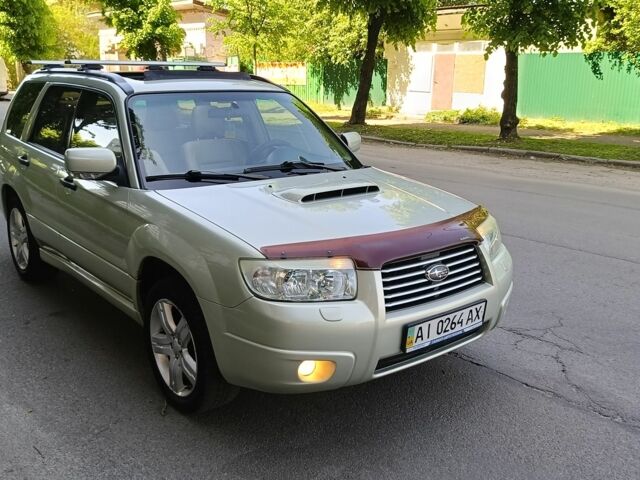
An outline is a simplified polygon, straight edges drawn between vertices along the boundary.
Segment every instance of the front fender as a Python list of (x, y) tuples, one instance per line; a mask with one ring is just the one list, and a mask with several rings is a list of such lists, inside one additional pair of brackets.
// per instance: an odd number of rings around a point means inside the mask
[(126, 262), (129, 267), (129, 275), (139, 280), (142, 264), (146, 258), (152, 257), (165, 262), (182, 275), (198, 297), (228, 307), (235, 307), (251, 296), (242, 279), (237, 260), (240, 256), (255, 256), (256, 251), (250, 251), (246, 248), (239, 248), (237, 239), (225, 238), (224, 231), (220, 236), (206, 230), (190, 232), (189, 241), (176, 233), (152, 224), (147, 224), (138, 228), (131, 237), (126, 254)]

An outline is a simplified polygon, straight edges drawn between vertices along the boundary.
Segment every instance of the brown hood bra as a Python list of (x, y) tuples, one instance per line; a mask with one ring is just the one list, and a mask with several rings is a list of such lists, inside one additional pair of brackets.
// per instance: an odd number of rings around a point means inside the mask
[(488, 211), (481, 206), (470, 211), (438, 223), (389, 232), (351, 237), (261, 247), (261, 252), (269, 259), (319, 258), (334, 257), (351, 257), (359, 269), (377, 270), (390, 261), (417, 256), (428, 252), (440, 250), (467, 242), (478, 242), (482, 240), (475, 229), (488, 218)]

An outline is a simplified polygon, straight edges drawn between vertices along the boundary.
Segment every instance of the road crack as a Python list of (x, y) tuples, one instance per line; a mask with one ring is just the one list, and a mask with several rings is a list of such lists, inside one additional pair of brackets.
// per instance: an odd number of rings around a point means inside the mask
[(571, 381), (568, 377), (568, 370), (565, 363), (560, 357), (559, 351), (554, 356), (544, 355), (554, 359), (558, 363), (565, 378), (568, 384), (586, 399), (588, 403), (586, 405), (555, 391), (551, 389), (540, 387), (521, 379), (491, 367), (472, 357), (455, 350), (449, 354), (455, 358), (485, 369), (516, 382), (527, 388), (546, 395), (564, 402), (572, 407), (587, 411), (635, 431), (640, 431), (640, 419), (625, 416), (618, 412), (597, 402), (580, 386)]

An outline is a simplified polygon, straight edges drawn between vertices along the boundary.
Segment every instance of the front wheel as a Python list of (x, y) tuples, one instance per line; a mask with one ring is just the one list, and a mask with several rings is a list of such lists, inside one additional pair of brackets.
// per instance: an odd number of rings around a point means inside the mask
[(145, 301), (145, 334), (148, 354), (157, 381), (170, 404), (183, 413), (201, 412), (221, 406), (232, 400), (239, 390), (226, 382), (218, 368), (206, 323), (196, 297), (188, 286), (181, 278), (167, 277), (158, 281), (151, 289)]

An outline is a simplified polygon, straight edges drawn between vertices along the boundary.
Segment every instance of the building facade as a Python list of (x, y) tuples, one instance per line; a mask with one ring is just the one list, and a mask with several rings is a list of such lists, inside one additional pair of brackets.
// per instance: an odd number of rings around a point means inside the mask
[[(185, 31), (186, 35), (182, 50), (176, 57), (184, 58), (226, 62), (227, 55), (222, 36), (214, 34), (206, 28), (213, 19), (222, 19), (225, 13), (220, 11), (215, 12), (203, 2), (198, 0), (179, 0), (172, 2), (172, 6), (181, 16), (179, 24)], [(123, 60), (127, 58), (124, 52), (119, 46), (121, 39), (116, 33), (115, 29), (104, 26), (99, 31), (99, 38), (100, 60)], [(97, 13), (93, 15), (101, 15)]]
[(487, 42), (473, 37), (462, 28), (463, 9), (448, 9), (439, 11), (436, 31), (429, 33), (413, 47), (386, 45), (385, 56), (388, 61), (387, 94), (387, 105), (397, 108), (401, 114), (412, 116), (424, 116), (428, 111), (472, 108), (481, 105), (488, 107), (501, 108), (502, 104), (501, 94), (504, 75), (505, 56), (502, 50), (496, 51), (486, 60), (484, 54)]
[[(385, 49), (385, 56), (388, 61), (386, 104), (397, 108), (402, 115), (423, 117), (428, 112), (438, 110), (461, 110), (480, 107), (502, 109), (503, 103), (501, 96), (504, 79), (505, 54), (501, 48), (485, 59), (486, 39), (476, 38), (462, 27), (462, 17), (465, 10), (460, 8), (439, 9), (436, 31), (430, 32), (415, 44), (415, 48), (389, 45)], [(542, 56), (535, 51), (519, 54), (519, 92), (518, 113), (519, 117), (542, 118), (559, 118), (567, 120), (601, 121), (640, 124), (640, 76), (635, 72), (617, 68), (606, 61), (600, 65), (604, 75), (601, 79), (594, 76), (580, 49), (567, 49), (554, 56)]]

